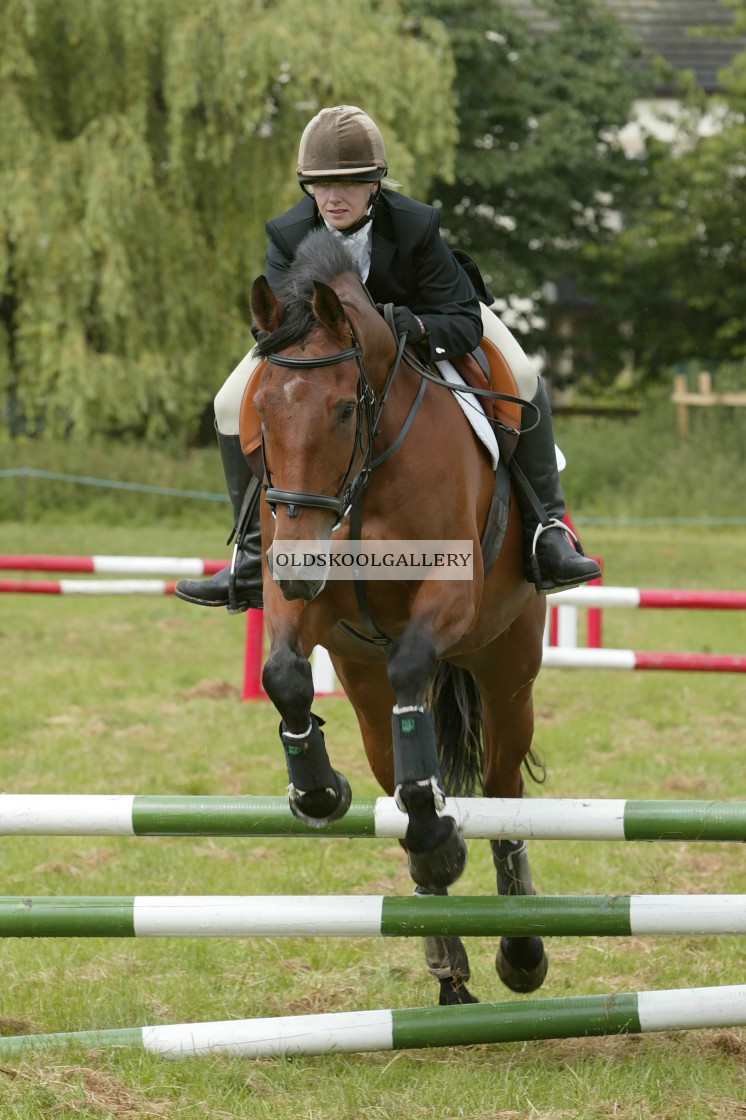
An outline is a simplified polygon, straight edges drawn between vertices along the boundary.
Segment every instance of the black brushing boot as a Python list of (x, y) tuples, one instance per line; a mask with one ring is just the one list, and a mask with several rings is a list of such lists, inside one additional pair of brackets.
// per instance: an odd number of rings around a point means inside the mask
[(562, 521), (566, 509), (558, 472), (549, 398), (541, 379), (533, 402), (541, 413), (536, 424), (534, 408), (524, 405), (522, 411), (522, 432), (511, 464), (524, 532), (527, 577), (541, 592), (572, 587), (600, 577), (602, 572), (596, 561), (585, 556), (578, 540)]
[(260, 482), (248, 466), (237, 435), (226, 436), (216, 430), (228, 491), (234, 515), (234, 531), (237, 535), (232, 563), (207, 579), (181, 579), (175, 586), (175, 595), (184, 601), (208, 607), (227, 607), (231, 614), (242, 613), (250, 607), (262, 609), (261, 535), (259, 514)]

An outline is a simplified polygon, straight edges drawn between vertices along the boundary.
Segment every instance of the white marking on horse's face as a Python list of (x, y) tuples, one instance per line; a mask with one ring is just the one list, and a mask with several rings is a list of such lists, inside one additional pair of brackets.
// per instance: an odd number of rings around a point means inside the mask
[(282, 386), (282, 394), (287, 404), (290, 405), (295, 401), (296, 394), (301, 393), (308, 388), (309, 378), (308, 373), (303, 373), (299, 371), (284, 380)]

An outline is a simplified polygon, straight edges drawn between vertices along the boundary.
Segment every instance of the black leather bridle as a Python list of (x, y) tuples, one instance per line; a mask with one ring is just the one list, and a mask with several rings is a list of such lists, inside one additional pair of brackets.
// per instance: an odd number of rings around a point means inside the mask
[[(375, 410), (376, 396), (367, 379), (362, 359), (362, 351), (349, 318), (347, 322), (351, 334), (352, 346), (335, 354), (310, 357), (291, 357), (277, 353), (268, 354), (267, 359), (272, 364), (291, 369), (305, 369), (337, 365), (354, 358), (358, 368), (357, 399), (356, 405), (357, 415), (355, 438), (350, 460), (342, 482), (335, 496), (277, 488), (272, 485), (262, 436), (262, 455), (266, 480), (265, 499), (275, 517), (277, 504), (286, 506), (290, 517), (296, 517), (299, 508), (316, 508), (329, 510), (337, 515), (332, 533), (340, 527), (370, 480), (371, 471), (394, 451), (408, 429), (422, 397), (422, 390), (417, 394), (402, 432), (382, 455), (373, 460), (372, 456), (374, 440), (393, 379), (400, 365), (406, 339), (400, 341), (379, 405)], [(363, 456), (359, 469), (354, 473), (355, 462), (359, 453)]]
[[(397, 343), (397, 350), (376, 410), (376, 396), (366, 377), (361, 348), (349, 317), (347, 321), (353, 346), (334, 354), (311, 357), (291, 357), (277, 353), (267, 354), (267, 360), (277, 366), (293, 369), (309, 369), (337, 365), (354, 358), (358, 368), (357, 403), (357, 421), (354, 445), (344, 478), (335, 496), (272, 487), (262, 434), (261, 448), (265, 480), (265, 498), (274, 517), (277, 505), (286, 505), (289, 517), (296, 517), (299, 508), (314, 508), (330, 510), (337, 515), (331, 531), (336, 531), (350, 514), (350, 540), (360, 540), (362, 533), (362, 511), (359, 499), (369, 482), (373, 470), (394, 453), (406, 437), (418, 410), (429, 382), (454, 391), (454, 387), (431, 373), (424, 364), (410, 354), (405, 354), (406, 335), (398, 337), (393, 317), (393, 307), (389, 304), (382, 308), (383, 315)], [(393, 441), (374, 459), (372, 455), (374, 440), (379, 433), (380, 421), (392, 384), (403, 358), (407, 365), (420, 375), (420, 383), (405, 420)], [(392, 640), (375, 625), (368, 606), (366, 583), (355, 576), (354, 585), (358, 608), (368, 636), (362, 635), (342, 620), (337, 623), (352, 638), (387, 650)], [(510, 401), (522, 405), (529, 403), (511, 395), (462, 385), (457, 391), (481, 397)], [(360, 451), (362, 458), (360, 469), (353, 475), (356, 457)], [(507, 425), (496, 419), (495, 424), (515, 434)], [(364, 293), (373, 301), (361, 282)]]
[[(394, 322), (392, 304), (381, 309), (397, 343), (397, 350), (376, 411), (376, 396), (366, 377), (361, 348), (349, 317), (346, 322), (351, 334), (352, 346), (335, 354), (310, 357), (293, 357), (271, 352), (266, 359), (273, 364), (290, 369), (306, 369), (336, 365), (354, 358), (358, 366), (357, 407), (357, 421), (354, 445), (344, 478), (335, 496), (276, 488), (272, 484), (262, 435), (261, 447), (266, 485), (265, 498), (274, 517), (277, 505), (287, 506), (289, 517), (296, 517), (299, 508), (316, 508), (329, 510), (337, 515), (332, 532), (337, 530), (354, 507), (370, 480), (371, 472), (394, 452), (405, 438), (419, 408), (428, 382), (455, 392), (456, 388), (430, 372), (426, 366), (412, 355), (404, 353), (407, 340), (405, 335), (398, 337)], [(380, 420), (395, 376), (403, 359), (420, 377), (420, 385), (404, 422), (395, 439), (380, 455), (373, 459), (373, 441), (379, 433)], [(539, 412), (536, 405), (509, 394), (461, 385), (457, 391), (475, 396), (512, 402)], [(498, 419), (494, 419), (493, 424), (517, 436), (515, 431)], [(354, 465), (358, 452), (362, 453), (362, 464), (353, 476)], [(372, 304), (370, 295), (361, 282), (361, 286)]]

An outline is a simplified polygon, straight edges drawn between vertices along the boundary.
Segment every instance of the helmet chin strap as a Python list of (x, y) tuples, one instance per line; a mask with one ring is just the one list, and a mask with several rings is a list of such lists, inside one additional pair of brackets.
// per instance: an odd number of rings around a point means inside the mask
[[(380, 192), (380, 184), (377, 184), (375, 192), (371, 195), (366, 212), (354, 223), (350, 226), (343, 229), (339, 229), (338, 232), (345, 236), (352, 235), (361, 229), (373, 219)], [(302, 187), (305, 191), (305, 185), (301, 184)]]
[(371, 194), (367, 209), (363, 216), (350, 226), (340, 231), (344, 235), (352, 235), (373, 220), (381, 189), (379, 182), (375, 191)]
[(373, 214), (372, 212), (373, 208), (371, 205), (363, 216), (350, 226), (338, 231), (346, 237), (355, 233), (372, 221)]

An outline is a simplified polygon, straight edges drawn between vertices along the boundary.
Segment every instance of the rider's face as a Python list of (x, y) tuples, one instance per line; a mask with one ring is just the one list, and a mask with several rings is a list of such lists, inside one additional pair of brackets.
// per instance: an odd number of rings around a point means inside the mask
[(364, 183), (339, 180), (329, 180), (313, 183), (312, 192), (321, 215), (333, 228), (344, 230), (355, 224), (366, 212), (371, 195), (376, 189), (376, 183)]

